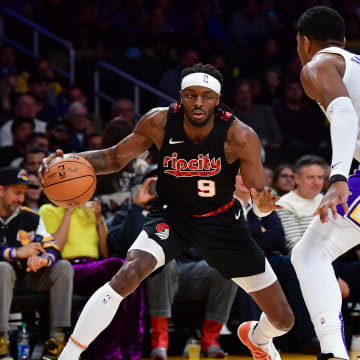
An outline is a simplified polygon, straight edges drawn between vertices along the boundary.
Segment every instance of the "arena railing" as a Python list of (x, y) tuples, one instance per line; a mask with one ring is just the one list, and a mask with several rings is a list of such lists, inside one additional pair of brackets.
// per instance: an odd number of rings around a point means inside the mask
[(117, 100), (107, 93), (100, 90), (100, 68), (105, 69), (129, 81), (133, 85), (134, 97), (134, 109), (137, 114), (141, 113), (140, 112), (140, 89), (143, 89), (153, 94), (166, 101), (172, 102), (176, 102), (177, 100), (169, 96), (163, 92), (145, 83), (131, 75), (116, 67), (110, 64), (103, 61), (98, 61), (96, 69), (94, 75), (94, 111), (96, 116), (100, 116), (100, 99), (103, 99), (108, 102), (113, 103)]
[[(66, 47), (69, 54), (69, 71), (66, 71), (60, 67), (54, 64), (51, 64), (54, 70), (59, 73), (63, 76), (69, 79), (69, 80), (72, 85), (75, 81), (75, 50), (72, 45), (72, 44), (51, 32), (45, 28), (21, 15), (13, 10), (9, 8), (5, 7), (2, 11), (2, 17), (0, 25), (0, 39), (14, 47), (20, 51), (26, 54), (35, 58), (40, 58), (39, 49), (40, 46), (39, 41), (39, 33), (40, 33), (57, 42)], [(33, 32), (33, 43), (32, 49), (30, 49), (14, 39), (6, 36), (5, 16), (8, 16), (32, 28)]]

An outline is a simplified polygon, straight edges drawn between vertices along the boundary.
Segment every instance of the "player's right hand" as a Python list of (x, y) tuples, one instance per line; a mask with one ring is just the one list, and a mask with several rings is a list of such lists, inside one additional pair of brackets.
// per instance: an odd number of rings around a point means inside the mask
[(41, 253), (45, 253), (45, 251), (40, 243), (32, 243), (32, 242), (24, 246), (20, 247), (16, 249), (16, 258), (20, 258), (18, 259), (24, 258), (28, 258), (31, 256), (38, 255)]
[(51, 161), (58, 157), (63, 157), (64, 155), (62, 150), (58, 149), (54, 153), (47, 157), (42, 160), (42, 163), (38, 171), (41, 182), (42, 185), (43, 183), (43, 173), (47, 171), (48, 171), (48, 166)]
[(331, 184), (329, 188), (323, 198), (318, 208), (314, 214), (314, 216), (319, 214), (321, 222), (324, 223), (329, 221), (328, 213), (330, 208), (334, 218), (335, 220), (337, 217), (337, 211), (336, 207), (339, 203), (343, 208), (346, 215), (349, 211), (347, 201), (349, 194), (350, 194), (347, 182), (343, 181), (339, 181)]

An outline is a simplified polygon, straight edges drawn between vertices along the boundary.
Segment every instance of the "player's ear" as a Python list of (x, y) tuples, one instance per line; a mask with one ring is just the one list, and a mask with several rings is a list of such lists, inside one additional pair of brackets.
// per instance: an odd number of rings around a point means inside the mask
[(309, 53), (311, 47), (311, 43), (310, 39), (306, 36), (303, 36), (303, 47), (305, 51), (305, 53)]
[(216, 101), (216, 106), (219, 106), (220, 100), (220, 96), (222, 95), (217, 94), (216, 97), (217, 98)]
[(182, 104), (183, 102), (182, 95), (182, 91), (179, 91), (179, 98), (180, 96), (179, 104)]

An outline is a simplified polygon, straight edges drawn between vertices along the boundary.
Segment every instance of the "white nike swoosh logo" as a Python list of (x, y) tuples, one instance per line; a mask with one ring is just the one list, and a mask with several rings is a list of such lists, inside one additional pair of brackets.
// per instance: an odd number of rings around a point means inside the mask
[(238, 220), (239, 219), (241, 214), (241, 211), (240, 208), (238, 214), (235, 214), (235, 219)]
[(169, 144), (177, 144), (185, 142), (183, 141), (174, 141), (171, 137), (169, 140)]

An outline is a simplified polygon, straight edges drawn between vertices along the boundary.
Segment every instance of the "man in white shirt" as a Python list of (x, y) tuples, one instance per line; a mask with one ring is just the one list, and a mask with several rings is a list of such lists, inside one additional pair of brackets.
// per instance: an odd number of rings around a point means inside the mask
[(326, 163), (322, 158), (312, 155), (305, 155), (296, 162), (295, 169), (295, 178), (296, 188), (281, 197), (278, 203), (284, 208), (277, 211), (282, 223), (285, 233), (286, 248), (290, 251), (302, 237), (309, 224), (313, 220), (314, 214), (320, 203), (323, 196), (321, 192), (323, 186)]

